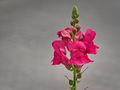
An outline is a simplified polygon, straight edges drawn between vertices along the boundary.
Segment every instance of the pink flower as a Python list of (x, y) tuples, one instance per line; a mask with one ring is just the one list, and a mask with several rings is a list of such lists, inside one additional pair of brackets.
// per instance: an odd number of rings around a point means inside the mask
[(75, 40), (81, 40), (83, 35), (83, 33), (81, 31), (77, 32), (76, 33), (76, 29), (74, 28), (69, 27), (62, 30), (57, 32), (57, 34), (60, 38), (61, 37), (67, 47), (68, 42), (71, 41), (72, 41), (72, 33), (76, 34), (75, 35)]
[(91, 29), (87, 29), (87, 30), (84, 36), (83, 41), (85, 44), (87, 48), (87, 53), (90, 54), (96, 54), (96, 51), (99, 47), (96, 45), (95, 45), (93, 41), (96, 35), (96, 32)]
[(72, 42), (72, 41), (68, 43), (68, 48), (70, 52), (71, 57), (69, 63), (73, 65), (82, 65), (86, 64), (90, 62), (94, 62), (93, 61), (89, 59), (86, 53), (86, 48), (85, 44), (81, 41), (76, 41)]
[(52, 45), (54, 49), (54, 56), (52, 62), (53, 65), (57, 65), (62, 64), (66, 66), (67, 66), (68, 62), (68, 58), (66, 56), (66, 52), (64, 42), (61, 40), (55, 40), (52, 44)]
[(71, 32), (76, 29), (72, 28), (68, 28), (70, 27), (66, 28), (62, 30), (57, 32), (57, 34), (59, 37), (71, 39)]
[(62, 30), (57, 32), (57, 34), (60, 38), (61, 37), (67, 47), (68, 42), (72, 40), (72, 36), (71, 33), (76, 29), (69, 27), (67, 28), (66, 28)]

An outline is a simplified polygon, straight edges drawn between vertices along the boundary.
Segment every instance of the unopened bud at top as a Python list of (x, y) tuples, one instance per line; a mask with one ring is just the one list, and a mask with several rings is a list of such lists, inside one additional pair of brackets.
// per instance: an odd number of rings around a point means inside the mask
[(72, 18), (74, 19), (79, 17), (79, 15), (77, 6), (74, 6), (72, 10)]

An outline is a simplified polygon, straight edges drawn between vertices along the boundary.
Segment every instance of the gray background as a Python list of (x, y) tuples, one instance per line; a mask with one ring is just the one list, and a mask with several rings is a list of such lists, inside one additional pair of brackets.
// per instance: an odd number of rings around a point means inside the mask
[(51, 42), (57, 38), (56, 32), (66, 26), (69, 26), (69, 23), (71, 14), (71, 10), (74, 4), (78, 6), (80, 14), (80, 22), (82, 27), (82, 31), (89, 27), (93, 28), (97, 32), (97, 36), (95, 42), (100, 45), (100, 50), (98, 50), (98, 55), (94, 56), (96, 57), (91, 56), (91, 58), (95, 60), (95, 62), (84, 67), (89, 67), (87, 71), (84, 74), (83, 78), (81, 82), (78, 86), (78, 90), (83, 90), (87, 86), (89, 87), (88, 90), (120, 90), (120, 46), (119, 48), (120, 42), (120, 35), (119, 37), (120, 31), (120, 0), (0, 0), (0, 90), (69, 90), (68, 82), (64, 76), (67, 75), (71, 78), (70, 72), (67, 71), (62, 65), (58, 66), (51, 66), (50, 62), (53, 56), (53, 50), (51, 46)]

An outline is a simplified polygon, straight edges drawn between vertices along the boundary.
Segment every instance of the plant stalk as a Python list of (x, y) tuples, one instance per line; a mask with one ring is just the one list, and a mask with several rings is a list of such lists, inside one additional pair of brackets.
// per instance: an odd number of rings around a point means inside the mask
[(73, 90), (74, 90), (78, 89), (76, 87), (77, 83), (76, 70), (74, 68), (73, 75)]

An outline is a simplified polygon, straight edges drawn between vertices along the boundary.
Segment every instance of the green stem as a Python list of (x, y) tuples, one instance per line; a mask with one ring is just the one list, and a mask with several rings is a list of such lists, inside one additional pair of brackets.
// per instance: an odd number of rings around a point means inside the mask
[(76, 90), (77, 79), (76, 81), (77, 78), (76, 75), (76, 70), (74, 68), (73, 75), (73, 87), (74, 89), (72, 90)]

